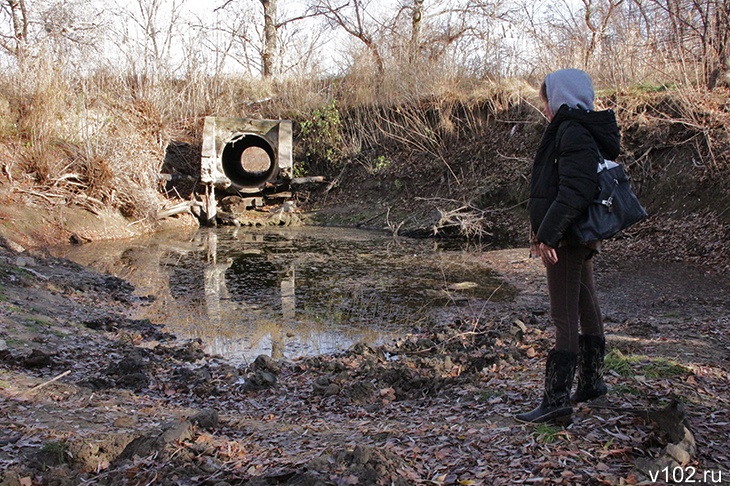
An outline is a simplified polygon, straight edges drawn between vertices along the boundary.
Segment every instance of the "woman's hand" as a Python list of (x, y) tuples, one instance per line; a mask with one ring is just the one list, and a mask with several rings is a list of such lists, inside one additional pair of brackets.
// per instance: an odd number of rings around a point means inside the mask
[(545, 266), (549, 265), (553, 265), (558, 262), (558, 259), (556, 250), (546, 244), (541, 242), (538, 247), (538, 253), (542, 261)]

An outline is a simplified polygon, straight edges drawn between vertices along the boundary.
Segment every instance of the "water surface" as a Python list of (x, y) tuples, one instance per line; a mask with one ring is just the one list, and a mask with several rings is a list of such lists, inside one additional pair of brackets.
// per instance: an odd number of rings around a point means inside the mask
[(263, 229), (223, 227), (168, 232), (131, 240), (94, 243), (56, 250), (57, 255), (127, 280), (135, 286), (137, 295), (151, 297), (150, 302), (138, 310), (137, 318), (147, 318), (165, 326), (166, 330), (182, 338), (200, 338), (208, 352), (237, 361), (250, 361), (260, 354), (293, 357), (341, 351), (358, 342), (378, 344), (459, 314), (474, 314), (492, 301), (511, 297), (513, 291), (480, 263), (474, 253), (464, 250), (442, 250), (431, 241), (395, 238), (389, 234), (353, 229), (310, 227)]

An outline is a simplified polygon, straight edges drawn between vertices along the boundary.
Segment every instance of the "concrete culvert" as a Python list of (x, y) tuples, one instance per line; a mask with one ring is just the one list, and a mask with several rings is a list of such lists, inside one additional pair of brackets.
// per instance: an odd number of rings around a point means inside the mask
[(258, 188), (267, 182), (276, 179), (278, 175), (278, 166), (274, 150), (267, 140), (262, 137), (252, 134), (244, 134), (234, 138), (225, 145), (221, 155), (221, 161), (224, 174), (237, 186), (243, 188)]

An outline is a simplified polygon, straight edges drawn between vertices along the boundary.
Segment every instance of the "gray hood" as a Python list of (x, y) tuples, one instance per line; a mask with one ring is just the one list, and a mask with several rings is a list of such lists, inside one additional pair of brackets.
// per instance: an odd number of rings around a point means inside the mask
[(565, 104), (571, 108), (585, 110), (594, 110), (594, 91), (591, 78), (586, 72), (576, 69), (562, 69), (549, 74), (545, 78), (546, 91), (549, 107), (552, 114), (556, 114), (561, 106)]

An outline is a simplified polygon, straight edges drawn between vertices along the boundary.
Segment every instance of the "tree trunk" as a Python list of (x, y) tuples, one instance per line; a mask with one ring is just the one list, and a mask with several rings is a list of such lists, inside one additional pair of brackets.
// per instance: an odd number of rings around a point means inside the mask
[(423, 12), (423, 6), (424, 0), (413, 0), (412, 15), (412, 28), (409, 54), (411, 63), (417, 59), (420, 43), (421, 31)]
[(18, 62), (22, 65), (25, 57), (27, 44), (28, 22), (28, 18), (24, 0), (8, 0), (8, 4), (10, 8), (12, 18), (13, 28), (14, 46), (12, 47), (13, 53), (18, 60)]
[(276, 25), (278, 0), (260, 0), (262, 4), (264, 12), (264, 46), (262, 56), (262, 76), (268, 79), (275, 75), (277, 44), (277, 27)]
[[(712, 64), (708, 70), (707, 88), (713, 89), (719, 85), (730, 85), (730, 48), (727, 46), (730, 41), (730, 13), (727, 11), (730, 6), (730, 1), (719, 1), (715, 6), (715, 13), (713, 21), (715, 32), (711, 37), (710, 46), (713, 51), (711, 60)], [(710, 55), (705, 57), (709, 59)]]

